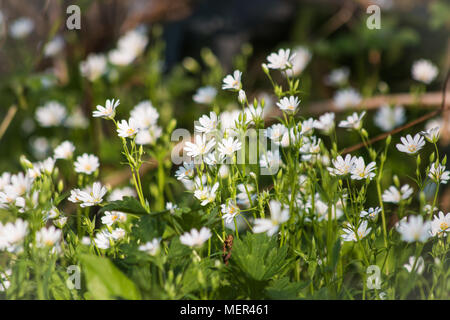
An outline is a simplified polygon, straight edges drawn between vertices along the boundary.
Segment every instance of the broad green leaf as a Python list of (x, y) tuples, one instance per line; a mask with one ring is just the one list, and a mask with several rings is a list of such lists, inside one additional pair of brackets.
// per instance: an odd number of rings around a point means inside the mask
[(117, 211), (139, 215), (143, 215), (148, 214), (148, 213), (145, 208), (143, 208), (139, 201), (136, 198), (132, 197), (126, 196), (121, 200), (112, 201), (105, 206), (99, 210), (99, 213), (102, 213), (106, 211)]
[(86, 285), (91, 297), (94, 299), (104, 300), (109, 299), (119, 299), (119, 298), (131, 300), (136, 300), (140, 299), (140, 294), (133, 282), (122, 273), (109, 259), (88, 254), (84, 254), (79, 257), (86, 277)]
[(302, 282), (290, 282), (288, 277), (283, 277), (283, 278), (272, 281), (269, 287), (266, 288), (266, 293), (269, 299), (275, 299), (282, 299), (280, 300), (294, 299), (298, 298), (300, 291), (308, 285), (310, 281)]
[(248, 233), (243, 240), (236, 239), (233, 248), (231, 260), (235, 266), (243, 272), (250, 278), (259, 281), (268, 280), (277, 274), (279, 274), (288, 262), (287, 255), (287, 247), (278, 248), (277, 242), (274, 237), (269, 238), (264, 234), (252, 234)]

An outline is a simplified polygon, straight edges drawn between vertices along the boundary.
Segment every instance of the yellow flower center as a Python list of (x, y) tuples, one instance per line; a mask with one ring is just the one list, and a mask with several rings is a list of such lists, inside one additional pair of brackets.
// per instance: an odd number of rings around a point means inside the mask
[(417, 150), (416, 146), (412, 145), (409, 145), (407, 149), (408, 149), (409, 152), (415, 152)]
[(445, 231), (446, 230), (450, 227), (449, 226), (446, 222), (442, 222), (440, 225), (441, 230)]

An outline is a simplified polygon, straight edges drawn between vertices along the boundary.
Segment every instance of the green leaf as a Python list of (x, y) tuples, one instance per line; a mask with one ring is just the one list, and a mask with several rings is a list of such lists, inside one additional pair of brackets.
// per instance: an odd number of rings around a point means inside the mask
[(87, 288), (92, 299), (106, 300), (107, 299), (117, 299), (119, 298), (131, 300), (136, 300), (140, 299), (140, 294), (133, 282), (122, 273), (109, 259), (87, 254), (81, 254), (80, 259), (85, 275)]
[(105, 206), (99, 210), (99, 213), (102, 213), (106, 211), (117, 211), (139, 215), (149, 214), (148, 213), (145, 208), (143, 208), (139, 201), (136, 198), (132, 197), (126, 196), (121, 200), (112, 201)]
[(275, 275), (280, 273), (289, 261), (289, 259), (286, 259), (288, 249), (286, 245), (279, 249), (275, 237), (269, 238), (264, 234), (250, 234), (250, 233), (245, 236), (244, 240), (236, 239), (233, 247), (232, 260), (233, 264), (250, 278), (259, 281), (269, 280), (271, 278)]
[(283, 278), (272, 281), (269, 287), (266, 288), (266, 293), (269, 299), (279, 299), (281, 300), (294, 299), (298, 298), (299, 291), (306, 287), (311, 281), (301, 282), (290, 282), (288, 277), (283, 277)]

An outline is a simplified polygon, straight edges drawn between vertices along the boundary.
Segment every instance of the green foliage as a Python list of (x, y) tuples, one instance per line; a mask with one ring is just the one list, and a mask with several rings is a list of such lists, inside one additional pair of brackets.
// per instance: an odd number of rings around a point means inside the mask
[(102, 300), (109, 299), (119, 299), (117, 298), (133, 300), (140, 299), (140, 294), (133, 282), (122, 273), (109, 259), (85, 254), (80, 256), (80, 260), (86, 277), (87, 294), (89, 298)]

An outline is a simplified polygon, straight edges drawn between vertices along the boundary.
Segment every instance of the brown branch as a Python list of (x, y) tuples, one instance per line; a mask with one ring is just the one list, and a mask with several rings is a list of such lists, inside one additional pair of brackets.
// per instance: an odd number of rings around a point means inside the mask
[[(436, 116), (442, 113), (446, 108), (446, 94), (447, 90), (446, 90), (450, 75), (450, 69), (447, 73), (444, 83), (442, 91), (442, 100), (441, 105), (439, 109), (431, 112), (400, 127), (392, 130), (386, 133), (380, 135), (368, 141), (369, 146), (370, 145), (378, 141), (385, 139), (390, 135), (393, 135), (404, 130), (414, 126)], [(341, 154), (346, 154), (357, 150), (365, 146), (364, 142), (347, 148), (341, 151)]]
[(10, 107), (7, 113), (0, 126), (0, 141), (9, 126), (18, 109), (16, 105), (14, 105)]

